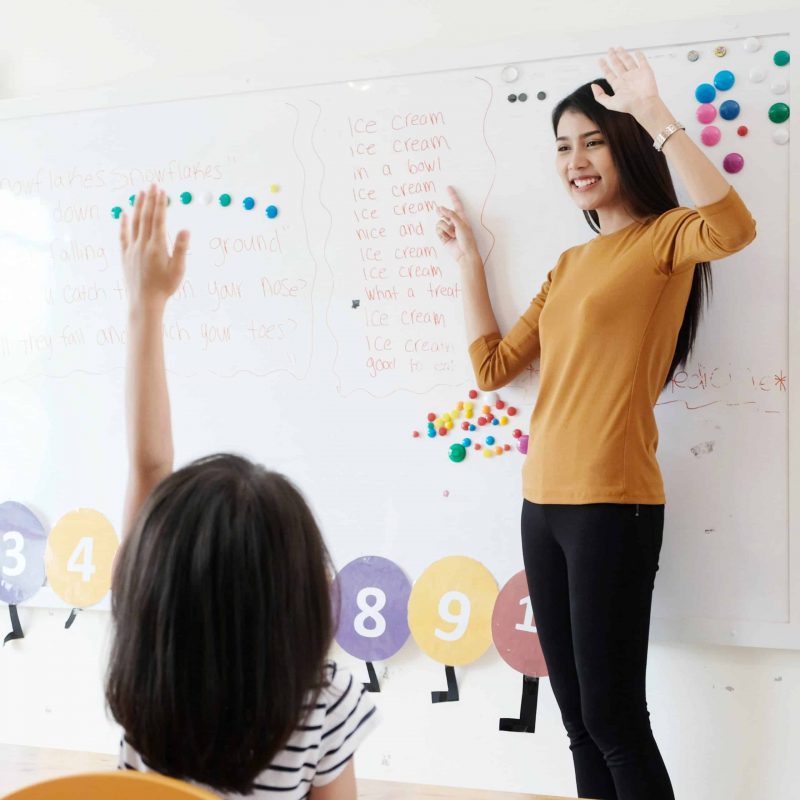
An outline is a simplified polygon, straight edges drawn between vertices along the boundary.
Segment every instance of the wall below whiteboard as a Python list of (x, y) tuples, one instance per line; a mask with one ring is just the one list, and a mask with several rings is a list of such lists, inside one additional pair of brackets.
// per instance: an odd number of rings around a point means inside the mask
[[(800, 690), (800, 654), (786, 651), (652, 643), (648, 687), (652, 722), (678, 797), (684, 800), (750, 800), (755, 797), (776, 800), (795, 796), (797, 780), (796, 754), (800, 751)], [(536, 734), (501, 733), (496, 729), (499, 716), (517, 716), (522, 680), (492, 650), (475, 664), (457, 671), (462, 700), (448, 704), (431, 704), (429, 692), (445, 688), (444, 667), (427, 660), (411, 641), (394, 659), (376, 666), (383, 690), (376, 698), (382, 713), (382, 723), (358, 752), (357, 773), (365, 778), (570, 796), (576, 792), (568, 747), (548, 679), (541, 679)], [(21, 608), (21, 619), (27, 638), (6, 644), (0, 655), (0, 742), (115, 753), (120, 732), (105, 716), (102, 689), (110, 615), (101, 611), (83, 611), (68, 631), (63, 628), (67, 612)], [(351, 667), (358, 678), (367, 680), (365, 667), (338, 650), (334, 657)]]
[[(667, 4), (617, 0), (603, 4), (581, 0), (568, 6), (519, 0), (495, 0), (490, 15), (478, 0), (414, 0), (394, 5), (370, 0), (341, 0), (334, 4), (304, 0), (279, 6), (242, 0), (205, 0), (201, 16), (189, 0), (173, 0), (168, 4), (107, 4), (78, 0), (68, 4), (47, 0), (37, 4), (14, 3), (5, 11), (0, 33), (0, 97), (18, 97), (92, 86), (153, 87), (168, 77), (224, 77), (286, 84), (312, 82), (330, 70), (348, 71), (364, 62), (398, 61), (423, 48), (447, 51), (492, 44), (511, 36), (531, 36), (533, 57), (543, 36), (617, 29), (622, 18), (626, 25), (658, 23), (692, 37), (692, 20), (715, 15), (764, 11), (756, 0), (674, 0)], [(791, 798), (796, 792), (800, 746), (800, 652), (653, 643), (647, 681), (654, 727), (681, 800)], [(567, 743), (547, 681), (542, 681), (536, 735), (497, 733), (496, 716), (512, 716), (518, 708), (520, 679), (492, 653), (460, 674), (463, 702), (448, 706), (431, 706), (426, 692), (442, 687), (443, 671), (411, 648), (390, 661), (380, 700), (384, 724), (359, 752), (358, 773), (363, 777), (574, 795)], [(62, 629), (67, 612), (21, 609), (26, 639), (6, 644), (0, 654), (0, 742), (113, 752), (118, 731), (105, 719), (101, 688), (108, 634), (108, 614), (98, 611), (83, 612), (69, 631)], [(770, 9), (793, 9), (797, 0), (769, 0)]]

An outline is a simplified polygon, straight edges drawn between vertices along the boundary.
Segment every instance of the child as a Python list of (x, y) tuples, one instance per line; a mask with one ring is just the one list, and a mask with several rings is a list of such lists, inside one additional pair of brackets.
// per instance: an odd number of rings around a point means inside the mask
[(124, 518), (125, 536), (114, 571), (112, 612), (115, 629), (105, 692), (111, 713), (124, 729), (120, 767), (153, 771), (205, 785), (229, 797), (244, 794), (285, 799), (352, 800), (356, 795), (352, 754), (376, 721), (375, 706), (352, 676), (325, 660), (333, 634), (329, 557), (318, 527), (302, 496), (287, 479), (241, 457), (223, 454), (205, 457), (174, 473), (169, 401), (164, 364), (162, 323), (165, 304), (182, 282), (189, 232), (179, 232), (171, 257), (166, 242), (166, 194), (152, 187), (136, 199), (131, 230), (124, 214), (120, 228), (123, 264), (129, 296), (127, 414), (130, 463)]

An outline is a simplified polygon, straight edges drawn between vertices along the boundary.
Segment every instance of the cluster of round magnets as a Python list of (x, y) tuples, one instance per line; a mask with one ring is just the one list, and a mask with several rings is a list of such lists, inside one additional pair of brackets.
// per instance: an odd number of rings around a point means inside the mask
[[(449, 445), (448, 458), (455, 463), (464, 462), (469, 451), (479, 452), (487, 459), (512, 451), (512, 442), (501, 442), (501, 428), (507, 432), (510, 419), (518, 414), (518, 408), (508, 405), (497, 393), (485, 400), (481, 406), (477, 407), (479, 392), (473, 388), (468, 394), (468, 401), (459, 400), (452, 411), (439, 414), (432, 411), (427, 414), (427, 437), (433, 439), (440, 437), (447, 437), (451, 431), (462, 432), (462, 441)], [(527, 453), (528, 437), (518, 428), (513, 428), (511, 436), (516, 442), (516, 449), (523, 455)], [(420, 430), (414, 430), (411, 435), (415, 438), (421, 438)], [(488, 431), (482, 442), (476, 439)]]
[[(702, 83), (695, 88), (695, 98), (699, 104), (696, 113), (696, 119), (704, 126), (700, 135), (701, 142), (708, 147), (715, 147), (722, 140), (722, 130), (714, 123), (717, 117), (729, 122), (737, 119), (741, 112), (741, 105), (734, 99), (724, 99), (717, 108), (714, 104), (719, 92), (726, 92), (732, 89), (736, 82), (736, 77), (732, 71), (725, 69), (716, 73), (712, 83)], [(742, 155), (737, 152), (731, 152), (724, 156), (722, 166), (729, 173), (737, 173), (741, 171), (745, 163)], [(772, 123), (781, 124), (789, 118), (789, 106), (785, 103), (780, 102), (772, 105), (767, 113)], [(787, 51), (779, 50), (773, 55), (773, 61), (776, 66), (783, 67), (789, 63), (791, 57)], [(766, 71), (760, 67), (755, 67), (749, 71), (749, 79), (754, 82), (762, 82), (766, 77)], [(744, 49), (751, 53), (757, 52), (762, 46), (757, 38), (751, 37), (744, 41)], [(782, 128), (774, 132), (773, 139), (776, 143), (783, 144), (788, 141), (788, 129)], [(787, 90), (789, 83), (780, 78), (771, 85), (774, 93), (781, 94)], [(748, 136), (749, 130), (748, 125), (739, 125), (736, 130), (738, 137)], [(720, 45), (715, 51), (715, 55), (722, 57), (727, 53), (727, 49)], [(698, 51), (690, 51), (688, 56), (690, 61), (697, 61), (700, 57)]]
[[(208, 206), (215, 203), (224, 208), (230, 207), (233, 203), (234, 198), (228, 193), (215, 194), (207, 192), (200, 197), (201, 202)], [(242, 208), (246, 211), (253, 211), (259, 203), (254, 197), (248, 195), (241, 199)], [(190, 205), (198, 199), (191, 191), (184, 191), (178, 197), (178, 201), (183, 205)], [(264, 209), (265, 216), (270, 219), (275, 219), (279, 213), (279, 208), (273, 204), (267, 204)], [(111, 210), (112, 217), (117, 220), (123, 212), (122, 206), (115, 206)], [(276, 184), (272, 184), (269, 191), (274, 194), (280, 191), (280, 187)], [(137, 195), (133, 194), (128, 199), (129, 206), (133, 206)], [(172, 198), (168, 197), (168, 204), (172, 203)]]

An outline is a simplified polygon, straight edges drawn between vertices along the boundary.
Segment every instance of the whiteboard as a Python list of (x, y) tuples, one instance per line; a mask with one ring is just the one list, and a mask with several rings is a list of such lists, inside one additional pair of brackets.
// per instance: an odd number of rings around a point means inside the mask
[[(592, 236), (556, 178), (549, 116), (555, 101), (599, 72), (587, 41), (534, 60), (520, 47), (474, 66), (187, 98), (94, 97), (73, 108), (62, 99), (0, 105), (0, 395), (1, 497), (28, 504), (48, 526), (76, 506), (99, 509), (119, 527), (124, 483), (123, 379), (125, 307), (112, 208), (155, 179), (172, 197), (170, 232), (188, 226), (193, 236), (186, 281), (166, 309), (165, 336), (178, 464), (211, 451), (238, 451), (290, 475), (309, 497), (339, 566), (365, 553), (391, 557), (414, 579), (434, 560), (457, 553), (478, 558), (502, 584), (521, 568), (518, 526), (522, 458), (514, 449), (500, 457), (448, 461), (448, 447), (461, 436), (426, 438), (427, 413), (451, 411), (473, 386), (462, 319), (458, 272), (437, 246), (434, 205), (453, 183), (464, 197), (483, 252), (496, 314), (504, 331), (527, 306), (561, 251)], [(791, 502), (788, 377), (793, 368), (789, 308), (798, 296), (790, 266), (798, 259), (788, 215), (799, 173), (790, 146), (776, 144), (766, 110), (779, 99), (769, 88), (788, 73), (771, 62), (772, 52), (790, 48), (790, 24), (761, 27), (759, 52), (747, 52), (737, 24), (708, 22), (708, 37), (685, 43), (651, 31), (646, 47), (667, 104), (698, 138), (693, 89), (725, 67), (738, 76), (730, 95), (743, 107), (739, 120), (721, 123), (724, 141), (708, 154), (718, 161), (731, 150), (745, 156), (745, 170), (730, 177), (759, 223), (755, 244), (714, 267), (715, 292), (690, 364), (664, 392), (656, 410), (661, 433), (659, 453), (668, 499), (665, 538), (654, 602), (654, 635), (678, 639), (764, 646), (799, 647), (797, 537)], [(520, 413), (495, 434), (513, 445), (512, 428), (526, 429), (537, 391), (536, 366), (499, 394)], [(30, 603), (62, 605), (46, 588)], [(746, 77), (755, 65), (768, 73), (760, 84)], [(226, 209), (216, 201), (222, 192), (234, 199)], [(248, 195), (257, 203), (251, 212), (240, 205)], [(177, 199), (186, 190), (194, 196), (187, 206)]]

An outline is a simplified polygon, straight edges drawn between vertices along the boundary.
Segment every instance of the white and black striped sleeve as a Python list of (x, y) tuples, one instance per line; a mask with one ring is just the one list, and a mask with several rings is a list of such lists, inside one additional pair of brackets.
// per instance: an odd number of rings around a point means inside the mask
[(378, 712), (371, 698), (362, 685), (346, 670), (338, 668), (331, 679), (331, 685), (323, 692), (327, 702), (320, 744), (320, 753), (313, 785), (318, 786), (324, 785), (335, 779), (344, 769), (361, 743), (378, 722)]

